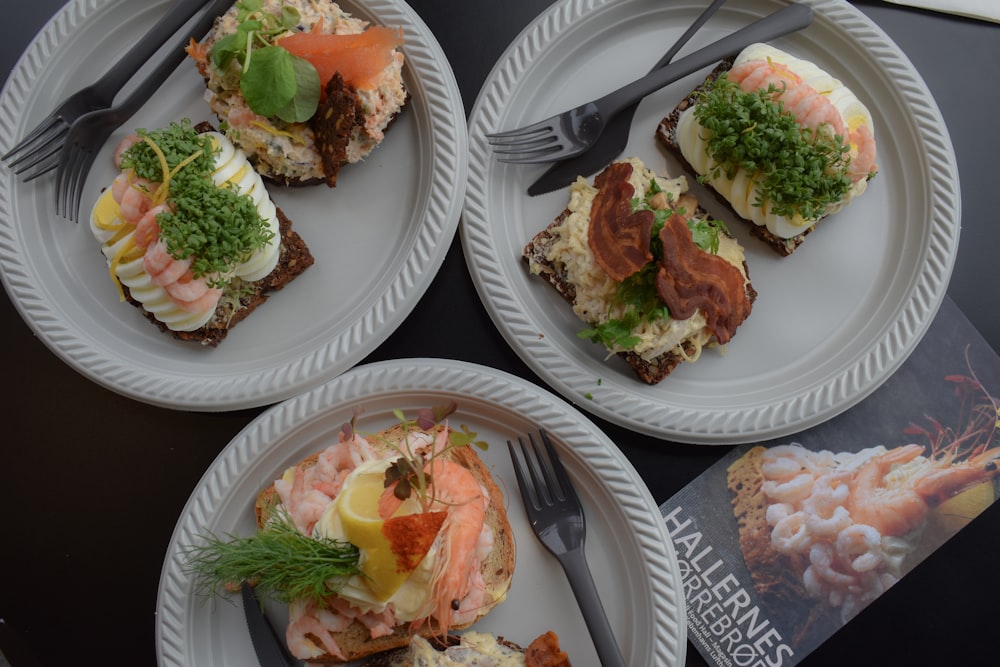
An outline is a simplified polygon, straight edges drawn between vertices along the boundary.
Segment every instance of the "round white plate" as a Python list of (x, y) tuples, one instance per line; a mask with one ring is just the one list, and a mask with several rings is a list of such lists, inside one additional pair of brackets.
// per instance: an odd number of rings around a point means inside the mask
[[(201, 411), (240, 409), (273, 403), (319, 385), (354, 365), (384, 341), (412, 310), (440, 267), (458, 225), (468, 161), (464, 106), (450, 66), (431, 31), (403, 0), (349, 0), (339, 4), (357, 17), (404, 29), (404, 79), (413, 98), (379, 147), (365, 162), (343, 169), (337, 187), (269, 188), (277, 204), (283, 208), (315, 256), (315, 264), (241, 323), (214, 349), (175, 340), (144, 319), (137, 308), (120, 302), (97, 243), (84, 222), (76, 226), (54, 214), (54, 173), (26, 184), (0, 166), (0, 273), (10, 298), (40, 339), (64, 361), (100, 385), (143, 402), (170, 408)], [(117, 0), (72, 0), (46, 25), (21, 58), (0, 95), (0, 154), (5, 152), (66, 96), (98, 77), (164, 12), (166, 3)], [(203, 100), (204, 84), (190, 61), (183, 63), (139, 113), (115, 133), (96, 160), (84, 192), (81, 214), (85, 219), (98, 195), (114, 179), (111, 151), (120, 138), (136, 127), (157, 128), (182, 118), (217, 121)]]
[[(782, 259), (734, 220), (728, 226), (746, 248), (750, 277), (759, 295), (751, 314), (724, 351), (706, 350), (695, 364), (684, 364), (657, 386), (647, 386), (618, 358), (607, 360), (604, 348), (576, 337), (583, 326), (566, 303), (542, 279), (530, 276), (520, 256), (524, 246), (562, 211), (568, 199), (564, 191), (530, 198), (525, 190), (549, 165), (508, 165), (497, 162), (484, 137), (486, 133), (520, 127), (590, 100), (646, 73), (705, 6), (704, 0), (561, 0), (536, 19), (505, 52), (484, 85), (470, 116), (470, 167), (461, 234), (467, 262), (485, 304), (498, 329), (527, 364), (564, 397), (596, 415), (636, 431), (675, 441), (705, 444), (733, 444), (783, 436), (823, 422), (863, 399), (899, 367), (923, 335), (944, 295), (956, 255), (960, 223), (960, 194), (953, 148), (938, 110), (919, 75), (894, 43), (865, 16), (842, 0), (808, 0), (815, 17), (808, 29), (775, 41), (774, 45), (811, 60), (843, 80), (869, 107), (875, 120), (879, 173), (866, 194), (840, 213), (822, 222), (793, 255)], [(683, 173), (654, 140), (655, 125), (705, 76), (706, 69), (644, 99), (635, 117), (626, 155), (638, 156), (657, 172)], [(715, 40), (786, 4), (773, 0), (743, 0), (725, 4), (679, 55)], [(711, 196), (689, 177), (694, 192), (714, 217), (729, 219)]]
[(246, 427), (219, 455), (196, 487), (180, 517), (169, 546), (161, 577), (156, 616), (157, 655), (160, 667), (217, 667), (256, 664), (240, 601), (200, 598), (184, 568), (183, 547), (197, 543), (198, 535), (250, 535), (255, 529), (252, 506), (257, 494), (290, 465), (336, 441), (338, 431), (359, 408), (358, 431), (373, 432), (397, 423), (392, 411), (399, 408), (412, 418), (418, 409), (455, 401), (459, 410), (449, 418), (452, 426), (466, 425), (491, 446), (482, 456), (504, 493), (517, 548), (514, 578), (507, 600), (474, 627), (525, 645), (548, 628), (556, 632), (575, 665), (598, 664), (593, 646), (560, 565), (534, 538), (523, 510), (505, 441), (543, 427), (551, 436), (583, 502), (587, 518), (586, 554), (599, 592), (628, 665), (680, 666), (685, 662), (686, 636), (683, 592), (675, 553), (658, 509), (641, 478), (614, 443), (590, 421), (559, 398), (515, 376), (465, 362), (425, 359), (407, 359), (358, 366), (320, 387), (268, 409)]

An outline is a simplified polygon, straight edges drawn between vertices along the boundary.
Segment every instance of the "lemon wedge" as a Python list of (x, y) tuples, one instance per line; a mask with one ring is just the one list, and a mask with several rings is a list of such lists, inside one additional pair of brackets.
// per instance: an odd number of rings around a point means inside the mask
[(940, 528), (950, 535), (961, 529), (995, 501), (995, 494), (993, 482), (984, 482), (964, 491), (938, 505), (933, 511), (933, 518)]
[(345, 537), (360, 550), (359, 567), (373, 593), (381, 600), (388, 600), (409, 576), (409, 571), (400, 571), (390, 541), (383, 532), (384, 521), (378, 516), (378, 501), (384, 489), (384, 476), (377, 474), (359, 475), (343, 489), (338, 499), (339, 511)]

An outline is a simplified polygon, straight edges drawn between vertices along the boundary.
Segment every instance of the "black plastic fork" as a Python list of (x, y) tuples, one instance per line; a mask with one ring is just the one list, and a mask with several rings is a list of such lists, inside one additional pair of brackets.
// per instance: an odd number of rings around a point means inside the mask
[(120, 90), (159, 49), (175, 33), (206, 4), (209, 0), (176, 0), (169, 10), (158, 20), (149, 33), (138, 40), (135, 45), (96, 82), (78, 91), (66, 99), (37, 126), (5, 154), (0, 159), (25, 181), (30, 181), (56, 168), (59, 154), (71, 125), (77, 118), (95, 110), (109, 107)]
[(218, 13), (231, 4), (233, 0), (212, 0), (202, 15), (192, 26), (190, 30), (179, 35), (161, 61), (149, 72), (124, 101), (113, 107), (94, 110), (75, 120), (70, 127), (58, 155), (55, 193), (56, 213), (76, 222), (83, 188), (94, 159), (113, 132), (135, 114), (187, 56), (183, 48), (190, 38), (200, 39), (212, 25)]
[(590, 149), (599, 138), (609, 122), (615, 115), (635, 102), (675, 81), (738, 53), (755, 42), (766, 42), (808, 26), (812, 19), (812, 9), (805, 5), (793, 3), (774, 12), (751, 24), (597, 99), (521, 128), (485, 135), (499, 162), (522, 164), (552, 162), (576, 156)]
[(507, 443), (524, 506), (532, 528), (539, 541), (557, 558), (565, 571), (571, 587), (578, 602), (603, 667), (624, 667), (625, 663), (612, 631), (588, 566), (584, 552), (586, 528), (584, 511), (570, 479), (545, 431), (540, 430), (539, 434), (544, 447), (544, 453), (538, 446), (533, 435), (527, 434), (528, 445), (523, 437), (518, 437), (520, 456), (511, 441)]

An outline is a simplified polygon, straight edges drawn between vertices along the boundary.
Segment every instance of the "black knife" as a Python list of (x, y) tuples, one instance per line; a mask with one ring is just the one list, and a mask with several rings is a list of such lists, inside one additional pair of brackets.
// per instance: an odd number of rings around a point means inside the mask
[(242, 596), (245, 615), (249, 632), (254, 649), (261, 667), (297, 667), (300, 663), (289, 654), (283, 639), (271, 624), (264, 613), (261, 602), (257, 597), (252, 586), (245, 582), (242, 586)]
[[(633, 117), (640, 102), (624, 109), (612, 118), (595, 144), (584, 153), (555, 163), (526, 190), (530, 196), (548, 193), (568, 186), (579, 176), (589, 176), (607, 165), (622, 153), (627, 143)], [(661, 59), (650, 71), (655, 71), (670, 63), (675, 55), (718, 9), (727, 0), (713, 0), (710, 4)]]

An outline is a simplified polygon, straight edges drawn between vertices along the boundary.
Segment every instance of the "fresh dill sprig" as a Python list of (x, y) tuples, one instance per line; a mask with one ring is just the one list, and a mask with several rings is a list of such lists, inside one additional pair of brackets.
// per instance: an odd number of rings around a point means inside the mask
[(349, 576), (359, 573), (359, 549), (347, 542), (305, 535), (296, 528), (286, 510), (275, 506), (266, 527), (249, 537), (228, 535), (224, 538), (211, 534), (202, 537), (203, 543), (184, 548), (186, 572), (196, 576), (198, 590), (206, 593), (217, 594), (235, 590), (244, 582), (250, 582), (260, 591), (273, 598), (287, 603), (293, 600), (310, 600), (322, 607), (327, 606), (326, 597), (337, 592)]

